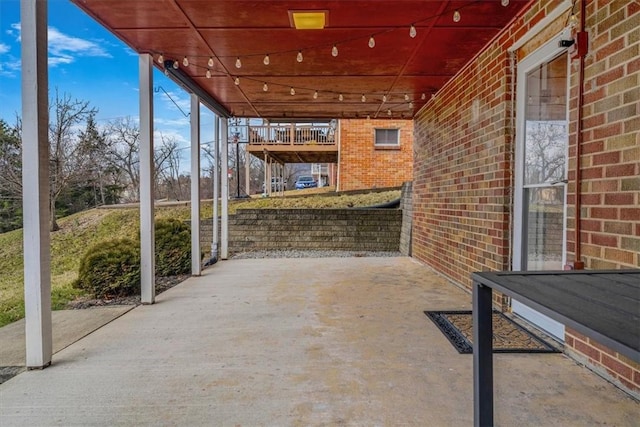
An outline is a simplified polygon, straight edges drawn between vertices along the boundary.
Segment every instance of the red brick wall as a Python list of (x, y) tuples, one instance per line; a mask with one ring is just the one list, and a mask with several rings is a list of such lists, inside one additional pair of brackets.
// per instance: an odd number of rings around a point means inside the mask
[[(339, 190), (347, 190), (401, 186), (403, 182), (411, 180), (413, 167), (413, 120), (390, 120), (354, 119), (352, 120), (340, 120)], [(374, 132), (375, 128), (392, 128), (399, 129), (400, 145), (397, 149), (382, 149), (374, 147)]]
[[(512, 195), (512, 77), (507, 49), (561, 2), (553, 0), (532, 1), (526, 10), (431, 100), (415, 119), (413, 255), (460, 284), (470, 287), (470, 273), (476, 270), (510, 270), (510, 254)], [(640, 77), (640, 4), (624, 1), (588, 0), (587, 29), (590, 34), (590, 51), (586, 59), (586, 69), (581, 194), (581, 258), (589, 269), (640, 267)], [(566, 343), (574, 353), (596, 366), (596, 370), (634, 393), (640, 392), (640, 366), (568, 330)], [(570, 67), (570, 117), (567, 260), (574, 258), (575, 197), (578, 64), (575, 60)], [(536, 49), (564, 26), (568, 16), (564, 15), (519, 50), (520, 58)], [(581, 9), (578, 0), (574, 10)]]

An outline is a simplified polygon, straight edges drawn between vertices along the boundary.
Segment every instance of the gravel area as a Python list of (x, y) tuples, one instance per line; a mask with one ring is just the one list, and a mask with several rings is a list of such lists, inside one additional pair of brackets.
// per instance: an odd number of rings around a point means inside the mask
[(351, 257), (398, 257), (403, 255), (399, 252), (395, 251), (388, 252), (372, 251), (354, 251), (320, 250), (278, 250), (276, 251), (257, 251), (235, 254), (230, 257), (233, 259), (250, 259), (273, 258), (304, 258)]

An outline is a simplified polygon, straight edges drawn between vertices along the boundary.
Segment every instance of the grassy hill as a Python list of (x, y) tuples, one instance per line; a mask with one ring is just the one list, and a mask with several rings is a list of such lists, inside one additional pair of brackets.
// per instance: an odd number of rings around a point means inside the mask
[[(137, 238), (139, 226), (139, 212), (137, 206), (95, 209), (68, 216), (59, 220), (60, 230), (51, 234), (51, 255), (52, 309), (63, 309), (68, 302), (81, 295), (82, 291), (73, 288), (72, 283), (76, 278), (80, 259), (87, 248), (101, 241), (116, 238)], [(334, 208), (370, 206), (386, 202), (400, 197), (400, 191), (385, 191), (361, 194), (333, 193), (319, 194), (315, 191), (301, 191), (288, 192), (288, 197), (259, 198), (230, 202), (229, 208), (230, 214), (241, 208)], [(22, 229), (0, 234), (0, 327), (24, 317), (23, 264), (23, 248)], [(177, 206), (157, 206), (156, 211), (156, 218), (172, 218), (187, 220), (190, 216), (190, 208), (188, 203), (182, 203)], [(201, 218), (208, 218), (212, 217), (212, 203), (202, 204)]]

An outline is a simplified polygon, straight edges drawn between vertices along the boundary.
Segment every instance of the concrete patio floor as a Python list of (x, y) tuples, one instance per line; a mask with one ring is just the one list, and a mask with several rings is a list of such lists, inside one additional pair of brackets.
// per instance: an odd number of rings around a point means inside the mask
[[(458, 354), (422, 311), (470, 308), (470, 296), (410, 258), (392, 258), (340, 258), (236, 260), (222, 262), (160, 295), (155, 305), (136, 308), (55, 354), (52, 366), (44, 370), (24, 372), (0, 385), (0, 426), (36, 426), (194, 425), (227, 426), (463, 426), (472, 424), (472, 356)], [(561, 354), (499, 354), (495, 356), (496, 420), (500, 426), (577, 426), (596, 425), (637, 426), (640, 405), (618, 389)]]

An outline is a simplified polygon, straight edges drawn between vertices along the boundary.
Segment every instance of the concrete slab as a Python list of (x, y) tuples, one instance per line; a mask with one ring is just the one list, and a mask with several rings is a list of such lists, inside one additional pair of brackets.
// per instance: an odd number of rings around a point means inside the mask
[[(56, 353), (130, 310), (134, 308), (133, 304), (128, 306), (117, 306), (103, 307), (80, 310), (61, 310), (52, 312), (53, 338), (53, 352)], [(0, 363), (0, 367), (18, 367), (25, 366), (25, 321), (23, 319), (0, 328)]]
[[(138, 307), (56, 354), (52, 366), (42, 371), (25, 372), (0, 385), (0, 425), (139, 425), (294, 426), (346, 425), (351, 426), (456, 426), (472, 424), (472, 356), (458, 354), (422, 311), (470, 308), (470, 296), (410, 258), (326, 258), (300, 259), (236, 260), (220, 262), (199, 277), (189, 279), (159, 296), (155, 305)], [(640, 406), (627, 395), (564, 356), (556, 354), (495, 355), (497, 425), (560, 425), (565, 426), (606, 425), (636, 426)]]

